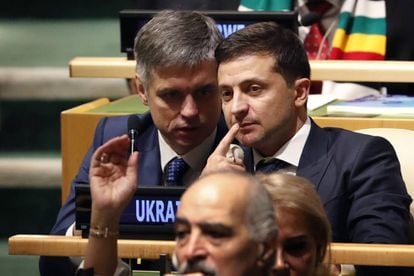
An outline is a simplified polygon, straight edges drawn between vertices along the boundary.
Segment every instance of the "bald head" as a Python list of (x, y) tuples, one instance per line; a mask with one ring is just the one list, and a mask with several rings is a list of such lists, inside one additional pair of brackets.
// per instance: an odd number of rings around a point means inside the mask
[[(177, 247), (176, 253), (180, 263), (193, 268), (182, 272), (203, 271), (210, 275), (260, 275), (267, 269), (269, 262), (274, 260), (269, 257), (272, 253), (277, 230), (272, 202), (267, 191), (253, 176), (231, 172), (221, 172), (204, 176), (189, 187), (182, 197), (176, 218)], [(195, 263), (198, 267), (191, 267)]]
[(253, 188), (251, 184), (252, 179), (243, 175), (228, 173), (221, 173), (219, 174), (210, 174), (200, 179), (191, 185), (184, 194), (181, 200), (181, 204), (202, 205), (208, 204), (212, 207), (215, 205), (219, 206), (223, 204), (228, 204), (231, 211), (238, 212), (244, 215), (247, 204), (249, 191)]

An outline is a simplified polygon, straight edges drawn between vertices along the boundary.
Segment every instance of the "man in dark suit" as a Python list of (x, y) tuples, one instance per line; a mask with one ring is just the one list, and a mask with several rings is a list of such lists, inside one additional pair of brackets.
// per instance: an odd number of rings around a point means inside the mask
[[(186, 11), (165, 11), (160, 13), (139, 30), (135, 42), (135, 55), (137, 63), (136, 86), (139, 96), (144, 104), (149, 106), (150, 112), (139, 116), (140, 120), (139, 132), (136, 141), (136, 148), (139, 153), (139, 160), (137, 185), (144, 186), (153, 185), (187, 185), (199, 176), (209, 155), (227, 130), (224, 123), (221, 123), (221, 101), (217, 86), (217, 67), (214, 57), (214, 50), (222, 38), (213, 20), (198, 13)], [(89, 183), (89, 169), (91, 156), (98, 147), (112, 138), (128, 133), (128, 116), (104, 118), (97, 126), (93, 142), (72, 185), (70, 194), (67, 201), (60, 211), (55, 225), (50, 234), (72, 235), (75, 218), (75, 199), (74, 188), (77, 183)], [(43, 275), (73, 275), (72, 266), (68, 258), (41, 257), (40, 270)], [(180, 182), (173, 183), (163, 175), (173, 166), (182, 166)]]
[[(310, 82), (310, 66), (302, 44), (295, 34), (272, 23), (258, 23), (247, 27), (233, 34), (221, 43), (216, 50), (216, 59), (219, 65), (218, 73), (219, 89), (222, 95), (222, 108), (230, 130), (208, 161), (205, 172), (220, 168), (263, 172), (278, 171), (302, 176), (313, 182), (320, 196), (332, 225), (334, 242), (384, 243), (408, 243), (409, 206), (411, 202), (400, 172), (400, 166), (394, 150), (390, 143), (382, 138), (363, 135), (337, 128), (320, 128), (307, 115), (306, 105)], [(244, 163), (236, 158), (227, 159), (225, 155), (234, 136), (238, 139), (242, 145), (246, 145)], [(358, 268), (357, 272), (367, 272), (362, 268)]]
[[(176, 242), (174, 263), (179, 275), (220, 275), (224, 276), (251, 275), (269, 275), (275, 259), (275, 249), (277, 230), (273, 206), (269, 193), (261, 183), (247, 174), (235, 173), (215, 173), (196, 180), (186, 191), (181, 198), (177, 212), (175, 228)], [(97, 149), (91, 159), (90, 180), (92, 204), (90, 230), (84, 263), (78, 275), (121, 275), (117, 269), (117, 252), (118, 222), (124, 209), (133, 196), (136, 186), (137, 173), (136, 168), (137, 158), (140, 154), (135, 152), (130, 156), (125, 154), (129, 145), (128, 137), (124, 135), (110, 140)]]

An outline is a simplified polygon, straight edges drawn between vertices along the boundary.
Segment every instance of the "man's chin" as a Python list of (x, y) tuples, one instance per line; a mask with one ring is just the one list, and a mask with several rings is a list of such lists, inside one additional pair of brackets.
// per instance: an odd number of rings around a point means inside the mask
[(203, 137), (200, 133), (192, 133), (190, 134), (180, 134), (176, 135), (175, 140), (178, 146), (179, 146), (182, 148), (190, 149), (190, 150), (201, 144), (207, 137)]
[(236, 137), (239, 142), (244, 146), (248, 147), (252, 147), (254, 148), (257, 143), (257, 139), (250, 133), (246, 133), (248, 134), (241, 134)]

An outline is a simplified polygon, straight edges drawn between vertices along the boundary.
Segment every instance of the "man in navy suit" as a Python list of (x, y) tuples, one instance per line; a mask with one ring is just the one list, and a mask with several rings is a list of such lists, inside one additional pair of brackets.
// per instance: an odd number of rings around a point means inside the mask
[[(213, 20), (196, 12), (182, 11), (165, 11), (160, 13), (140, 29), (135, 40), (135, 55), (137, 63), (136, 89), (142, 102), (149, 107), (150, 112), (139, 116), (140, 123), (136, 146), (139, 156), (138, 176), (137, 185), (144, 186), (164, 185), (164, 173), (170, 162), (177, 157), (184, 161), (187, 169), (183, 174), (183, 185), (187, 185), (198, 177), (204, 166), (208, 157), (227, 130), (225, 124), (221, 122), (221, 101), (217, 85), (217, 66), (214, 56), (214, 51), (221, 38)], [(72, 185), (70, 194), (67, 201), (60, 211), (56, 222), (50, 234), (71, 235), (75, 217), (75, 199), (74, 188), (77, 183), (89, 183), (89, 169), (91, 156), (98, 147), (112, 138), (128, 133), (128, 117), (118, 117), (104, 118), (97, 126), (92, 145), (88, 152)], [(70, 275), (74, 272), (69, 258), (40, 257), (40, 270), (42, 275)]]
[[(307, 115), (306, 105), (310, 83), (310, 66), (302, 44), (295, 34), (272, 23), (257, 23), (232, 34), (216, 48), (216, 59), (219, 65), (218, 73), (219, 89), (222, 95), (222, 109), (230, 131), (209, 158), (205, 172), (221, 168), (251, 171), (275, 171), (278, 163), (281, 172), (295, 174), (309, 179), (315, 186), (320, 196), (332, 225), (333, 242), (385, 243), (396, 244), (408, 242), (409, 206), (411, 202), (401, 175), (399, 163), (392, 145), (383, 138), (363, 135), (337, 128), (320, 128)], [(233, 158), (226, 158), (225, 154), (234, 138), (246, 147), (244, 161)], [(362, 266), (357, 272), (368, 272)]]

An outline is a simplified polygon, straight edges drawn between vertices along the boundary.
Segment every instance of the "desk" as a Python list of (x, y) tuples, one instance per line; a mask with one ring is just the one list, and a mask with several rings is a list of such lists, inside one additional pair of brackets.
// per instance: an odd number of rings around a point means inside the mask
[[(331, 246), (331, 263), (366, 265), (405, 266), (414, 266), (414, 245), (392, 245), (370, 244), (334, 243)], [(9, 255), (33, 255), (56, 256), (83, 256), (86, 249), (87, 239), (83, 239), (79, 237), (51, 236), (45, 235), (16, 235), (9, 238), (8, 242), (9, 248)], [(159, 258), (160, 253), (172, 253), (175, 245), (175, 241), (156, 241), (134, 240), (118, 240), (118, 256), (125, 258)]]
[[(310, 60), (311, 72), (312, 80), (325, 80), (342, 81), (361, 82), (368, 81), (377, 82), (413, 82), (414, 68), (414, 62), (410, 61), (351, 61), (329, 60)], [(135, 78), (135, 60), (130, 60), (120, 57), (76, 57), (69, 62), (70, 77), (97, 77), (120, 78)]]
[(106, 98), (98, 99), (70, 109), (66, 110), (61, 113), (61, 143), (62, 165), (62, 188), (61, 195), (62, 205), (66, 200), (70, 191), (70, 186), (79, 169), (79, 167), (86, 153), (92, 142), (93, 136), (97, 123), (102, 117), (109, 116), (116, 116), (134, 113), (144, 113), (148, 108), (141, 103), (137, 96), (133, 95), (111, 102)]
[[(70, 190), (70, 186), (88, 149), (91, 144), (96, 125), (101, 118), (105, 116), (116, 116), (134, 113), (143, 113), (149, 109), (142, 104), (136, 95), (131, 95), (111, 102), (106, 98), (102, 98), (62, 112), (61, 115), (61, 141), (62, 163), (62, 202), (65, 202)], [(323, 127), (339, 127), (351, 130), (367, 128), (379, 128), (383, 127), (396, 128), (402, 128), (414, 130), (414, 118), (385, 117), (381, 116), (372, 118), (324, 117), (324, 110), (318, 110), (310, 114), (317, 124)]]

